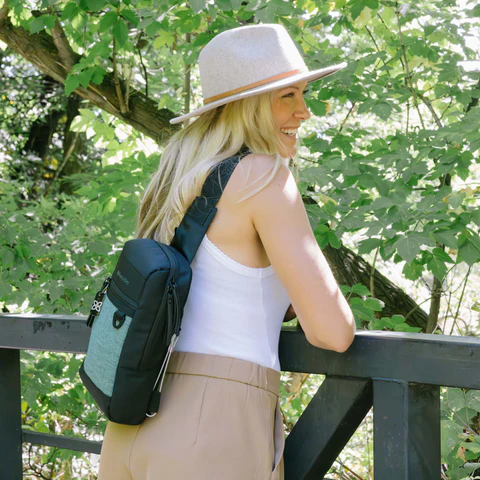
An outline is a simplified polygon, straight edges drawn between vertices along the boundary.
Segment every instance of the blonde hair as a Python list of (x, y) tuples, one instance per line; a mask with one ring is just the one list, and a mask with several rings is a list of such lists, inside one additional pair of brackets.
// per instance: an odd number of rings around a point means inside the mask
[[(215, 166), (225, 159), (237, 154), (245, 145), (253, 153), (274, 155), (275, 160), (271, 169), (260, 178), (267, 177), (257, 188), (242, 198), (237, 203), (247, 199), (265, 187), (273, 178), (282, 163), (290, 167), (288, 160), (280, 155), (281, 141), (274, 122), (272, 107), (275, 90), (231, 102), (201, 114), (197, 119), (185, 127), (175, 132), (165, 145), (158, 169), (152, 178), (141, 200), (137, 220), (137, 238), (151, 238), (168, 245), (173, 238), (175, 229), (181, 222), (186, 212), (196, 197), (200, 195), (204, 182)], [(299, 145), (297, 141), (296, 153), (293, 159), (295, 167)], [(291, 173), (298, 179), (298, 170)]]

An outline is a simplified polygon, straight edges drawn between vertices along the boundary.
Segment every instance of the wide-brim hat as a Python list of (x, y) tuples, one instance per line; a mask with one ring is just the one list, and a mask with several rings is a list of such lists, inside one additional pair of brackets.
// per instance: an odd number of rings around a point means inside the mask
[(175, 124), (236, 100), (288, 86), (301, 81), (312, 82), (332, 74), (346, 67), (346, 62), (325, 67), (317, 70), (309, 71), (298, 49), (285, 28), (278, 24), (260, 24), (239, 27), (222, 32), (205, 45), (199, 55), (200, 80), (203, 97), (203, 106), (186, 114), (171, 119), (170, 123)]

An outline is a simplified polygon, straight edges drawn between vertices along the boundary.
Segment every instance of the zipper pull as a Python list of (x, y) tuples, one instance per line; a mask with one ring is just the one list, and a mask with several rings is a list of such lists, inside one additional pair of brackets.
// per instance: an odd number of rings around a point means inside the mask
[[(161, 392), (168, 365), (171, 355), (178, 340), (178, 338), (174, 333), (171, 338), (171, 341), (161, 368), (156, 380), (154, 386), (150, 400), (148, 410), (146, 414), (147, 417), (154, 417), (157, 413), (159, 408)], [(160, 380), (159, 386), (157, 389), (157, 384)]]
[(109, 285), (112, 278), (110, 275), (104, 282), (100, 291), (98, 291), (96, 295), (93, 303), (91, 307), (89, 316), (87, 320), (87, 326), (91, 328), (96, 317), (100, 314), (103, 304), (103, 300)]

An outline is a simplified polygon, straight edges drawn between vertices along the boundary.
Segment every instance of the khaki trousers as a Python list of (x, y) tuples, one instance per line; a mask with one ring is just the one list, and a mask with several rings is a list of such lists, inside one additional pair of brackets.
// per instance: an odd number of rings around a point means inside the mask
[(174, 351), (169, 363), (163, 386), (159, 412), (153, 417), (147, 417), (141, 425), (131, 426), (108, 422), (102, 446), (98, 480), (284, 480), (283, 454), (285, 442), (282, 417), (279, 403), (280, 373), (275, 370), (247, 361), (231, 357)]

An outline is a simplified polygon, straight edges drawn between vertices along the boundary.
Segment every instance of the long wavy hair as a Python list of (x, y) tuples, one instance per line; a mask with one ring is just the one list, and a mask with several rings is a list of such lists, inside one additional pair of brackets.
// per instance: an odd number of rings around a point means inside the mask
[[(173, 238), (175, 229), (181, 222), (187, 210), (196, 197), (200, 195), (204, 182), (215, 166), (224, 160), (247, 148), (254, 154), (268, 154), (274, 156), (275, 160), (270, 170), (253, 182), (260, 184), (237, 202), (245, 200), (264, 188), (273, 178), (282, 163), (290, 168), (289, 159), (281, 156), (281, 140), (274, 122), (272, 107), (275, 90), (248, 97), (226, 104), (201, 114), (196, 120), (175, 132), (165, 145), (158, 168), (145, 191), (139, 207), (137, 219), (137, 238), (151, 238), (168, 245)], [(298, 179), (298, 167), (297, 162), (299, 145), (297, 140), (296, 155), (292, 158), (294, 178)]]

